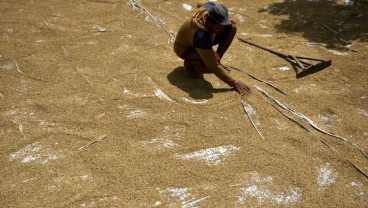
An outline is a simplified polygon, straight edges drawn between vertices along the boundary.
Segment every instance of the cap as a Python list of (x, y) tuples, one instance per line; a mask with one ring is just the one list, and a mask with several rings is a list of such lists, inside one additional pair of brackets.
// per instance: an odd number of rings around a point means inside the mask
[(210, 19), (218, 24), (226, 26), (226, 25), (230, 25), (231, 23), (228, 16), (228, 10), (224, 5), (220, 4), (215, 4), (213, 7), (208, 9), (209, 11), (208, 16)]

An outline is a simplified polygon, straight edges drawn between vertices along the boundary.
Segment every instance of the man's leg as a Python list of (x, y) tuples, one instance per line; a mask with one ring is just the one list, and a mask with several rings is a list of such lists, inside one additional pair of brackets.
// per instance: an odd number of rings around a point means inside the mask
[(185, 52), (185, 53), (180, 57), (184, 59), (184, 67), (187, 71), (189, 77), (192, 78), (200, 78), (202, 77), (200, 73), (198, 72), (196, 68), (203, 67), (205, 67), (205, 65), (202, 59), (195, 49), (196, 48), (192, 48)]
[[(191, 48), (180, 57), (184, 59), (184, 66), (188, 73), (188, 76), (191, 78), (202, 78), (202, 74), (211, 72), (206, 66), (202, 59), (198, 53), (195, 49), (196, 48)], [(215, 56), (217, 61), (220, 62), (220, 57), (218, 53), (214, 51)]]
[(184, 68), (186, 69), (188, 77), (190, 78), (194, 78), (193, 79), (198, 77), (194, 66), (189, 62), (191, 61), (185, 60), (184, 61)]

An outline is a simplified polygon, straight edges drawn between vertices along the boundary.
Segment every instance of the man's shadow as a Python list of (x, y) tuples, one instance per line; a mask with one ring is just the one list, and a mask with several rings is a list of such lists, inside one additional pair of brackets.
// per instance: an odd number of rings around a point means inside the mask
[(234, 89), (228, 88), (220, 88), (216, 89), (212, 86), (210, 82), (206, 81), (202, 75), (200, 78), (196, 79), (189, 78), (186, 69), (182, 66), (179, 67), (175, 68), (172, 72), (168, 74), (167, 78), (171, 84), (188, 93), (191, 98), (196, 99), (209, 99), (213, 97), (213, 93), (217, 93), (231, 91)]

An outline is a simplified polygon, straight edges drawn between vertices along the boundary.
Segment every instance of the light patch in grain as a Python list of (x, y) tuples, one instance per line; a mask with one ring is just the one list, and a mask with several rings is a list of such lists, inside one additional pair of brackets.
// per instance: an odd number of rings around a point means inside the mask
[(39, 142), (35, 142), (35, 143), (28, 145), (21, 149), (11, 154), (10, 153), (9, 160), (12, 161), (17, 160), (21, 160), (22, 163), (27, 163), (34, 162), (44, 164), (50, 161), (55, 160), (56, 160), (63, 157), (63, 156), (60, 151), (57, 151), (53, 150), (48, 146), (41, 145)]
[(191, 160), (193, 159), (201, 161), (205, 161), (208, 165), (213, 166), (223, 164), (225, 159), (230, 156), (235, 152), (239, 150), (239, 148), (235, 146), (231, 145), (226, 145), (228, 146), (222, 146), (205, 149), (193, 152), (194, 153), (180, 154), (175, 154), (175, 158), (180, 158), (186, 160)]
[(331, 165), (328, 163), (325, 164), (321, 165), (317, 170), (317, 184), (322, 187), (326, 187), (331, 185), (331, 184), (335, 183), (336, 179), (338, 174), (334, 172), (333, 171), (329, 166)]
[(245, 180), (242, 180), (241, 184), (235, 186), (240, 186), (240, 189), (237, 202), (240, 205), (245, 205), (248, 200), (254, 199), (258, 201), (259, 205), (263, 206), (267, 205), (280, 206), (284, 206), (289, 207), (287, 206), (295, 205), (300, 199), (302, 195), (299, 188), (294, 187), (290, 188), (283, 192), (272, 191), (272, 187), (274, 186), (273, 179), (271, 176), (263, 176), (255, 171), (251, 172)]

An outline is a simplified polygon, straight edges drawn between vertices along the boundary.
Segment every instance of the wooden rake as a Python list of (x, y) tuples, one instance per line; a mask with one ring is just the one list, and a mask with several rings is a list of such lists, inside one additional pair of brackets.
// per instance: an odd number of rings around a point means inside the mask
[[(299, 78), (303, 77), (307, 75), (315, 73), (324, 69), (331, 65), (331, 60), (325, 60), (313, 58), (304, 57), (288, 55), (263, 47), (244, 39), (240, 38), (237, 38), (242, 42), (247, 43), (272, 53), (286, 60), (292, 64), (293, 64), (294, 68), (296, 72), (296, 77)], [(310, 62), (313, 61), (313, 63)]]

